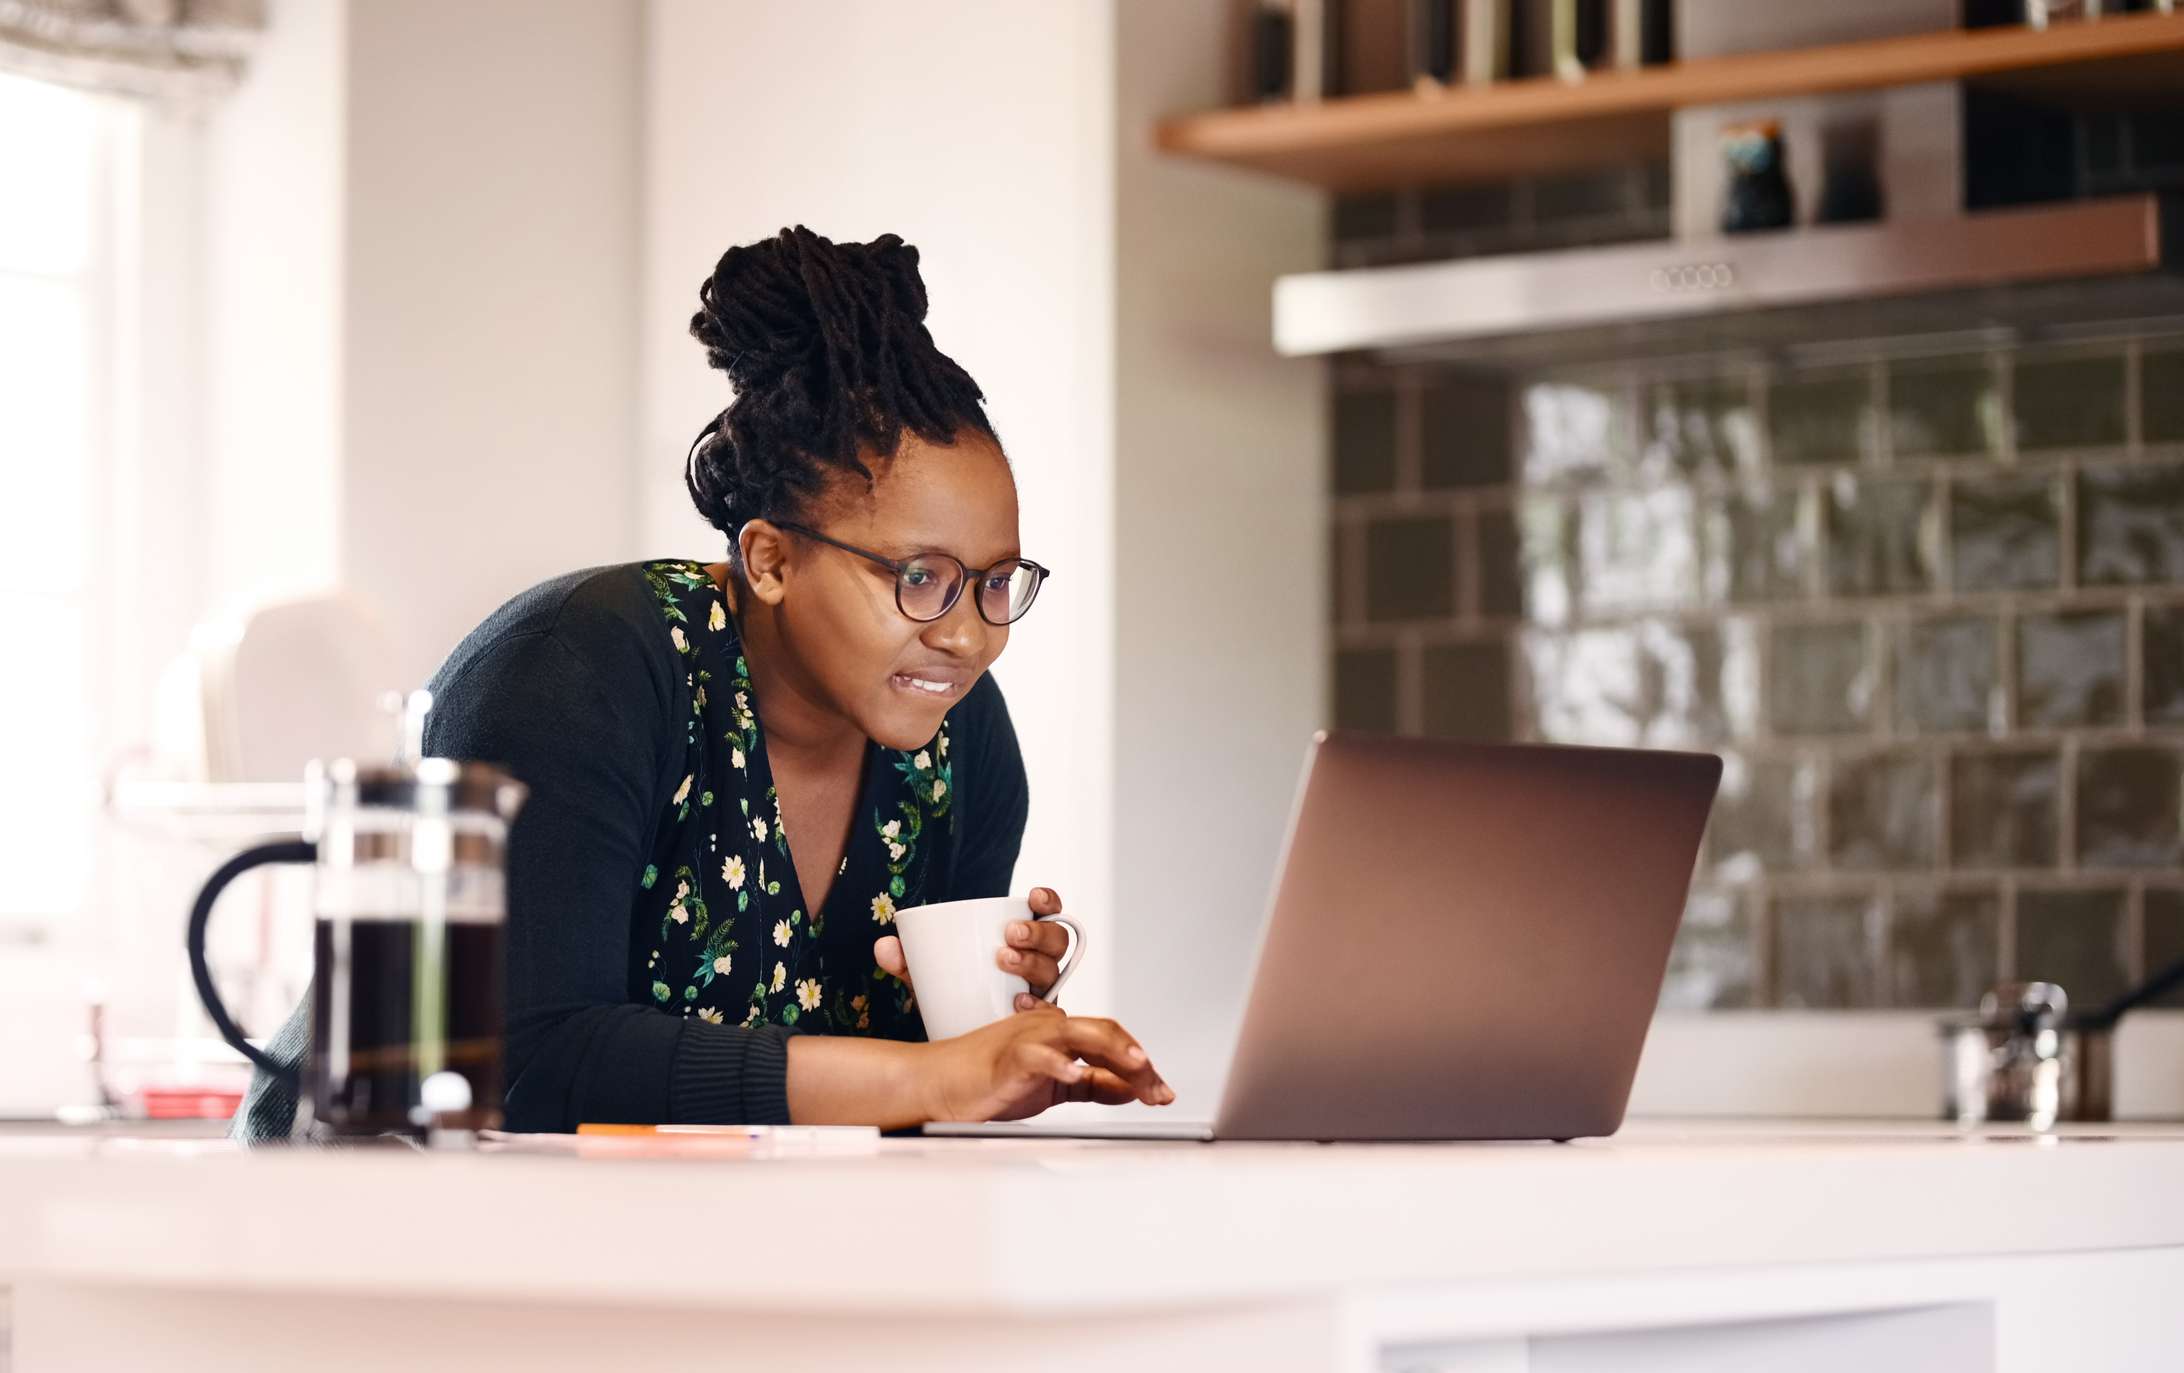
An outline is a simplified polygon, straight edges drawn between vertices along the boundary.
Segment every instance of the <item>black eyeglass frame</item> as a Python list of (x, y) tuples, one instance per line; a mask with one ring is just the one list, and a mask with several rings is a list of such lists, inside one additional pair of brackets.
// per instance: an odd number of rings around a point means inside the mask
[[(988, 623), (997, 627), (1005, 627), (1023, 618), (1035, 602), (1052, 570), (1034, 561), (1019, 557), (1005, 559), (984, 569), (974, 569), (953, 555), (938, 551), (922, 553), (899, 560), (841, 541), (808, 526), (787, 521), (768, 521), (778, 528), (813, 539), (867, 560), (890, 571), (894, 575), (895, 597), (898, 611), (915, 623), (934, 623), (946, 617), (960, 600), (965, 590), (998, 568), (1010, 564), (1030, 570), (1037, 576), (1031, 593), (1015, 616), (1007, 620), (995, 620), (986, 610), (980, 597), (973, 595), (974, 610)], [(920, 560), (942, 560), (955, 564), (964, 575), (945, 605), (934, 615), (923, 617), (912, 614), (903, 604), (903, 576), (911, 564)]]

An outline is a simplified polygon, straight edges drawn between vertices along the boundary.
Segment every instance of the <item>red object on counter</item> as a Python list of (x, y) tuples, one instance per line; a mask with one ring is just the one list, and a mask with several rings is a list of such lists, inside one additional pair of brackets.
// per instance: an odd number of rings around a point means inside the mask
[(232, 1117), (240, 1104), (243, 1094), (242, 1090), (211, 1087), (147, 1087), (140, 1092), (140, 1100), (145, 1118), (157, 1120), (190, 1119), (219, 1119)]

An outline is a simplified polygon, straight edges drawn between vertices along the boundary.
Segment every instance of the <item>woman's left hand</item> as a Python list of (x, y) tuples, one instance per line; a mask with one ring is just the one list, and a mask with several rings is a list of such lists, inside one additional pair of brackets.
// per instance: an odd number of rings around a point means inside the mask
[[(996, 952), (996, 964), (1005, 971), (1024, 977), (1032, 990), (1031, 994), (1019, 994), (1014, 1001), (1015, 1010), (1030, 1010), (1044, 1004), (1040, 995), (1053, 985), (1059, 974), (1058, 961), (1067, 951), (1069, 937), (1066, 929), (1042, 920), (1012, 921), (1006, 928), (1004, 946)], [(909, 978), (907, 964), (897, 936), (882, 936), (874, 945), (875, 960), (881, 969), (907, 982)], [(1051, 888), (1037, 887), (1029, 895), (1030, 910), (1039, 917), (1062, 914), (1062, 899)]]
[[(1068, 949), (1069, 935), (1065, 927), (1042, 920), (1013, 921), (1006, 927), (1004, 947), (996, 953), (997, 963), (1003, 970), (1026, 978), (1032, 993), (1017, 995), (1014, 1005), (1019, 1012), (1043, 1006), (1042, 995), (1059, 977), (1059, 961)], [(1029, 895), (1030, 909), (1043, 918), (1062, 914), (1062, 898), (1051, 888), (1035, 887)]]

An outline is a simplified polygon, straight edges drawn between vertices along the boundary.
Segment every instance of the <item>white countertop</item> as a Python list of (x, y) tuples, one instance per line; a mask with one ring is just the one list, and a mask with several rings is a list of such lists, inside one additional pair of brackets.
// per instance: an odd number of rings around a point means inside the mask
[[(192, 1288), (626, 1303), (690, 1308), (899, 1312), (1177, 1309), (1373, 1286), (1920, 1258), (1954, 1258), (2184, 1246), (2184, 1127), (2075, 1127), (2047, 1138), (2007, 1129), (1964, 1135), (1936, 1124), (1635, 1123), (1614, 1139), (1573, 1144), (1297, 1145), (888, 1140), (870, 1157), (816, 1160), (613, 1160), (381, 1150), (244, 1152), (220, 1142), (0, 1138), (0, 1283), (45, 1277)], [(879, 1225), (917, 1237), (885, 1263), (885, 1281), (855, 1282), (830, 1256)], [(691, 1283), (691, 1248), (731, 1249), (742, 1234), (767, 1263), (737, 1263), (734, 1283)], [(1054, 1283), (1045, 1258), (1066, 1245), (1073, 1281)]]

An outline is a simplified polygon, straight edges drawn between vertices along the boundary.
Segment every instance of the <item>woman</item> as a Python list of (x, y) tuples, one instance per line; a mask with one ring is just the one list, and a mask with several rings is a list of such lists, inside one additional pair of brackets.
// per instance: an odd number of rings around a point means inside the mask
[[(926, 1043), (892, 919), (902, 906), (1007, 893), (1028, 809), (1024, 770), (1003, 698), (987, 672), (1048, 574), (1019, 554), (1015, 485), (974, 381), (932, 343), (916, 250), (894, 236), (838, 245), (799, 226), (721, 257), (690, 328), (738, 394), (692, 444), (685, 482), (699, 512), (729, 539), (723, 562), (655, 562), (570, 573), (515, 597), (466, 637), (431, 681), (430, 752), (502, 762), (532, 788), (509, 841), (508, 1128), (569, 1131), (582, 1121), (913, 1124), (1028, 1116), (1064, 1099), (1167, 1104), (1174, 1096), (1129, 1035), (1110, 1021), (1069, 1017), (1027, 995), (1013, 1017), (954, 1040)], [(1059, 927), (1027, 920), (1011, 926), (997, 962), (1044, 990), (1067, 941)], [(236, 1120), (243, 1137), (287, 1135), (294, 1102), (261, 1073)], [(306, 1030), (301, 1008), (270, 1048), (300, 1059)], [(1057, 915), (1060, 898), (1040, 887), (1033, 909)]]

